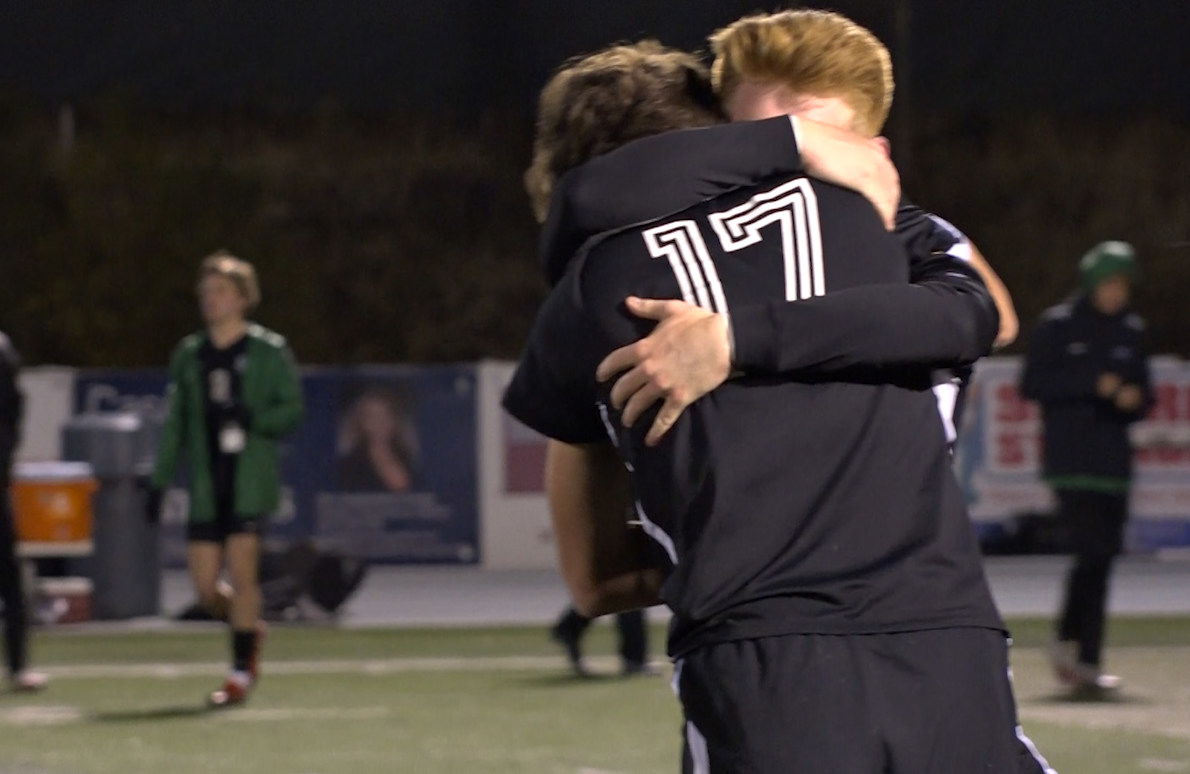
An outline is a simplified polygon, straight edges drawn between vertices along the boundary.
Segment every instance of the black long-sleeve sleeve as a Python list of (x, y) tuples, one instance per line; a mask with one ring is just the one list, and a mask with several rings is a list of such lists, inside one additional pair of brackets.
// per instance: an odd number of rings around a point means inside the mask
[(640, 139), (596, 158), (561, 177), (555, 188), (548, 217), (540, 236), (539, 253), (551, 285), (556, 283), (577, 251), (593, 236), (671, 214), (740, 186), (750, 185), (773, 175), (793, 174), (804, 170), (792, 124), (788, 115), (759, 121), (729, 123), (704, 128), (675, 131)]
[(977, 273), (966, 263), (943, 253), (916, 264), (912, 284), (884, 284), (856, 287), (797, 302), (776, 302), (732, 309), (732, 321), (735, 338), (735, 367), (752, 374), (796, 373), (803, 376), (824, 376), (861, 369), (906, 366), (955, 367), (970, 364), (990, 351), (999, 324), (996, 307)]
[[(969, 265), (943, 253), (966, 238), (907, 202), (897, 212), (897, 237), (906, 250), (913, 285), (858, 288), (821, 298), (733, 310), (737, 367), (749, 373), (790, 373), (829, 375), (861, 367), (908, 365), (943, 367), (967, 365), (989, 352), (999, 318), (986, 290)], [(673, 132), (638, 140), (571, 171), (559, 181), (539, 247), (551, 282), (556, 282), (573, 256), (590, 237), (676, 212), (728, 191), (777, 174), (795, 174), (804, 170), (788, 116)]]

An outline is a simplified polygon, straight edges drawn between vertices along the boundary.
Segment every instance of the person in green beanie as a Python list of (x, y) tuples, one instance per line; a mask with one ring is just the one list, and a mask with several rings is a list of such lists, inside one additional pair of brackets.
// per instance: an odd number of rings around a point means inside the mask
[(1154, 401), (1144, 339), (1145, 322), (1130, 306), (1131, 290), (1137, 274), (1135, 251), (1127, 242), (1107, 241), (1093, 247), (1079, 262), (1081, 288), (1072, 297), (1045, 312), (1030, 341), (1021, 385), (1022, 395), (1041, 404), (1044, 430), (1043, 476), (1057, 497), (1060, 517), (1069, 530), (1074, 560), (1068, 575), (1051, 658), (1058, 680), (1079, 690), (1100, 691), (1117, 688), (1120, 679), (1101, 670), (1108, 585), (1114, 558), (1122, 549), (1132, 471), (1132, 452), (1127, 433), (1128, 425), (1143, 418)]
[[(277, 509), (280, 499), (279, 440), (298, 426), (303, 416), (303, 399), (293, 354), (282, 336), (248, 321), (247, 316), (261, 299), (253, 265), (223, 251), (205, 258), (200, 267), (197, 292), (205, 330), (184, 338), (175, 349), (169, 366), (168, 413), (159, 448), (148, 505), (150, 519), (158, 518), (162, 490), (172, 482), (183, 451), (188, 461), (190, 497), (187, 562), (200, 602), (213, 616), (228, 621), (232, 635), (232, 668), (222, 688), (211, 693), (208, 701), (216, 707), (244, 702), (258, 678), (263, 628), (258, 574), (261, 537), (267, 517)], [(218, 580), (225, 562), (231, 587)]]

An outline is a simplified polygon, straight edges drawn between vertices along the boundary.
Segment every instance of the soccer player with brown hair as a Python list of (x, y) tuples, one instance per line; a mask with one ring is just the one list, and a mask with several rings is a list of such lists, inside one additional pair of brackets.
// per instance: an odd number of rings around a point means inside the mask
[[(173, 480), (180, 455), (185, 452), (190, 470), (187, 562), (200, 602), (212, 616), (227, 621), (231, 630), (232, 667), (223, 685), (207, 698), (212, 707), (243, 703), (259, 679), (260, 649), (264, 630), (261, 618), (262, 597), (258, 576), (261, 540), (267, 518), (280, 503), (279, 440), (299, 426), (303, 413), (303, 400), (293, 355), (283, 337), (248, 320), (248, 315), (260, 302), (259, 287), (253, 265), (228, 253), (220, 251), (206, 258), (200, 266), (197, 289), (204, 329), (183, 339), (175, 349), (169, 366), (168, 413), (160, 444), (148, 505), (150, 519), (158, 518), (162, 490)], [(225, 564), (231, 586), (219, 580)]]
[[(797, 173), (777, 175), (613, 234), (586, 246), (560, 273), (504, 399), (518, 419), (551, 437), (547, 479), (564, 575), (580, 609), (589, 614), (664, 601), (675, 612), (667, 649), (678, 665), (677, 685), (686, 717), (684, 768), (691, 772), (1043, 772), (1015, 721), (1002, 624), (992, 604), (929, 386), (931, 365), (968, 362), (987, 351), (997, 330), (997, 313), (975, 272), (961, 262), (938, 255), (938, 270), (911, 286), (903, 249), (864, 198)], [(641, 336), (647, 328), (621, 307), (627, 296), (682, 299), (728, 317), (735, 309), (780, 304), (795, 310), (804, 336), (782, 375), (731, 380), (691, 407), (655, 447), (638, 430), (622, 428), (606, 387), (594, 382), (594, 367), (607, 353)], [(608, 90), (623, 122), (638, 103), (656, 111), (656, 103), (621, 88), (629, 78), (596, 56), (578, 90)], [(916, 364), (875, 354), (880, 345), (902, 353), (926, 344), (896, 337), (901, 319), (907, 328), (933, 333), (935, 352)], [(675, 88), (671, 70), (643, 66), (633, 77), (659, 80), (652, 93), (689, 99), (698, 89)], [(614, 517), (630, 501), (642, 529), (636, 532)], [(570, 129), (594, 134), (604, 129), (597, 116)], [(567, 117), (543, 99), (543, 117)], [(642, 531), (663, 558), (651, 562)]]
[[(704, 132), (672, 133), (642, 140), (573, 172), (561, 186), (542, 242), (547, 263), (561, 261), (588, 237), (696, 203), (717, 192), (803, 166), (813, 176), (865, 192), (884, 216), (886, 201), (870, 193), (880, 183), (879, 168), (857, 156), (854, 138), (867, 138), (874, 152), (887, 155), (887, 141), (877, 135), (891, 107), (894, 80), (887, 50), (869, 31), (836, 13), (802, 10), (745, 17), (712, 35), (714, 87), (731, 119), (748, 123)], [(729, 331), (726, 318), (678, 300), (665, 301), (629, 298), (629, 310), (660, 323), (650, 336), (611, 355), (599, 371), (603, 380), (623, 370), (612, 396), (629, 424), (656, 401), (664, 401), (648, 437), (654, 443), (688, 405), (723, 382), (733, 370), (756, 374), (784, 371), (781, 348), (801, 333), (782, 324), (782, 307), (739, 311)], [(1010, 293), (977, 248), (951, 224), (904, 202), (895, 213), (895, 229), (914, 263), (941, 251), (962, 259), (980, 273), (996, 304), (1001, 319), (995, 346), (1005, 346), (1014, 340), (1020, 328)], [(935, 374), (939, 410), (952, 442), (957, 432), (968, 369)], [(765, 134), (765, 118), (792, 115), (801, 159)], [(804, 97), (808, 91), (844, 97), (830, 102)], [(747, 143), (747, 155), (732, 147)], [(851, 147), (839, 144), (850, 135)]]

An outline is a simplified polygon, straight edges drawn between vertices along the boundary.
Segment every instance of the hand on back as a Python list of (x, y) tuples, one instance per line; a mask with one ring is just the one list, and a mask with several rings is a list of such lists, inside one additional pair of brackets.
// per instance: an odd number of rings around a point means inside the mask
[(619, 374), (611, 393), (612, 406), (621, 411), (623, 424), (629, 428), (652, 406), (662, 400), (662, 406), (646, 436), (646, 445), (655, 445), (674, 424), (685, 408), (724, 382), (730, 373), (731, 349), (727, 317), (679, 300), (657, 300), (629, 297), (626, 302), (628, 310), (637, 316), (658, 321), (657, 327), (645, 338), (612, 352), (597, 366), (598, 381), (608, 381)]

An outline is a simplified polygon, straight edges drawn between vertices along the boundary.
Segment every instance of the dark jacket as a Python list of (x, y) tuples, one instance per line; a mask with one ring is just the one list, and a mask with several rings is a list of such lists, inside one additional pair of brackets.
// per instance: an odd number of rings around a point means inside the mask
[[(1132, 453), (1127, 433), (1128, 425), (1144, 417), (1153, 401), (1144, 339), (1145, 321), (1130, 309), (1111, 317), (1095, 310), (1085, 295), (1081, 294), (1046, 311), (1030, 341), (1021, 387), (1022, 395), (1041, 404), (1044, 426), (1044, 476), (1050, 484), (1059, 489), (1085, 489), (1103, 491), (1125, 491), (1131, 476)], [(1144, 397), (1140, 408), (1131, 412), (1120, 411), (1112, 401), (1098, 397), (1096, 387), (1101, 373), (1119, 374), (1124, 383), (1139, 386)]]
[(6, 335), (0, 332), (0, 496), (3, 496), (3, 489), (8, 484), (13, 456), (20, 440), (20, 430), (23, 407), (23, 396), (19, 389), (17, 379), (20, 362), (18, 354)]
[[(252, 518), (272, 514), (278, 506), (281, 488), (278, 441), (298, 426), (303, 416), (303, 402), (300, 384), (293, 356), (283, 337), (254, 323), (248, 330), (247, 362), (243, 375), (242, 399), (250, 414), (246, 445), (237, 462), (235, 485), (235, 513), (242, 518)], [(169, 407), (152, 483), (160, 489), (168, 485), (174, 477), (180, 454), (185, 451), (190, 465), (191, 481), (190, 521), (209, 522), (215, 518), (215, 502), (210, 465), (200, 363), (198, 353), (207, 334), (199, 333), (186, 337), (175, 350), (170, 364)]]

